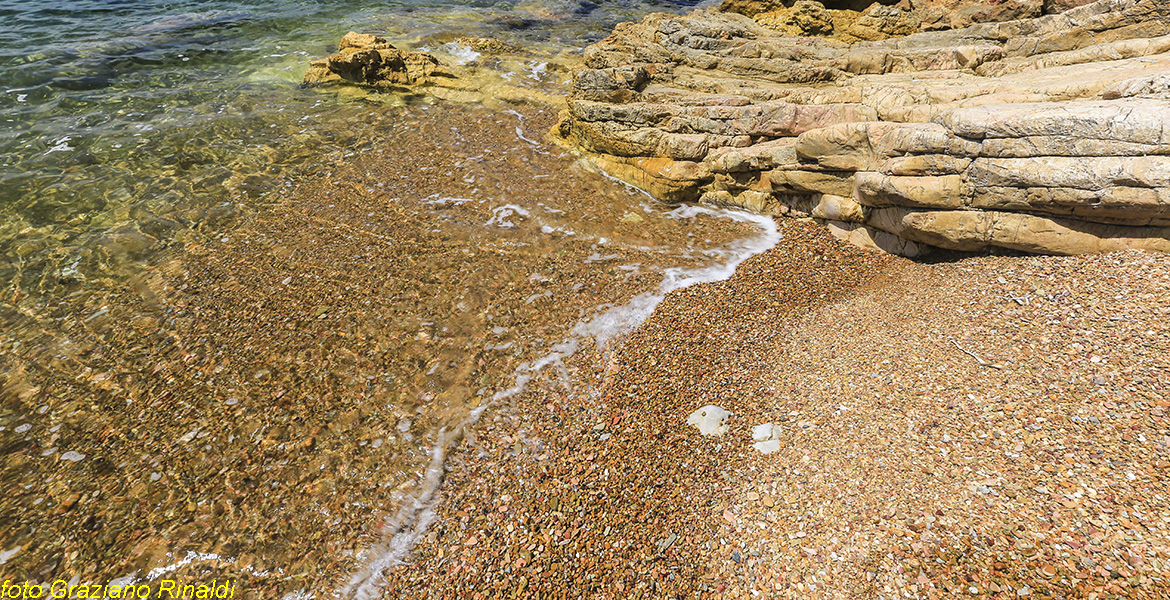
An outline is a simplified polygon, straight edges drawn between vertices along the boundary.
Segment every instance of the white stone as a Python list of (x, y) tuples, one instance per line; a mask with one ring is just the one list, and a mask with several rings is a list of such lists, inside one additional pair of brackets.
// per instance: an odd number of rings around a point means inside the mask
[(83, 460), (87, 455), (74, 451), (69, 451), (64, 453), (60, 457), (61, 459), (72, 462), (77, 462)]
[(707, 405), (691, 413), (687, 419), (687, 423), (698, 428), (700, 432), (703, 436), (720, 436), (727, 432), (728, 428), (727, 419), (731, 413), (715, 405)]
[(18, 546), (10, 550), (4, 551), (0, 551), (0, 565), (6, 564), (7, 562), (21, 550), (22, 546)]
[(779, 438), (782, 432), (781, 425), (770, 423), (765, 423), (752, 428), (752, 434), (753, 440), (757, 442), (763, 442)]
[(752, 436), (754, 441), (753, 448), (764, 454), (769, 454), (777, 451), (781, 448), (781, 443), (778, 439), (782, 432), (781, 426), (773, 423), (766, 423), (753, 427)]
[(765, 441), (754, 443), (753, 446), (756, 450), (764, 454), (769, 454), (778, 451), (781, 446), (781, 442), (778, 440), (768, 440), (770, 441)]

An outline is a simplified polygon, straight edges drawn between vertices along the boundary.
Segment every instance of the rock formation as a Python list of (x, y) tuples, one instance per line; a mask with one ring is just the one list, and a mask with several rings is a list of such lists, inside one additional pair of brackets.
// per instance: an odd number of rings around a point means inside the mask
[(316, 86), (343, 83), (365, 86), (378, 89), (402, 88), (426, 84), (438, 77), (451, 77), (436, 58), (426, 53), (399, 50), (382, 38), (374, 35), (350, 32), (341, 39), (337, 53), (325, 59), (313, 61), (303, 80), (303, 85)]
[[(1094, 0), (826, 0), (822, 3), (805, 0), (724, 0), (720, 10), (746, 15), (753, 18), (762, 24), (795, 34), (785, 26), (797, 26), (811, 14), (818, 13), (833, 20), (832, 33), (848, 40), (847, 30), (857, 21), (859, 33), (869, 29), (882, 29), (882, 24), (897, 21), (900, 29), (933, 30), (959, 28), (982, 22), (997, 22), (1038, 17), (1043, 14), (1056, 14), (1087, 4)], [(804, 34), (820, 35), (830, 33), (822, 26), (815, 29), (803, 29)], [(858, 39), (879, 39), (862, 35)]]
[[(349, 32), (341, 39), (337, 53), (326, 58), (312, 61), (303, 79), (303, 86), (366, 95), (371, 94), (397, 101), (432, 97), (450, 101), (479, 103), (500, 108), (533, 101), (560, 106), (563, 101), (559, 94), (550, 94), (540, 81), (529, 78), (512, 78), (513, 74), (532, 70), (522, 48), (494, 38), (460, 37), (454, 45), (476, 58), (481, 54), (491, 56), (482, 60), (464, 58), (444, 63), (431, 53), (410, 51), (397, 48), (383, 38), (374, 35)], [(548, 71), (567, 72), (568, 66), (550, 58), (544, 65)]]
[(640, 23), (619, 24), (612, 36), (587, 49), (584, 66), (575, 72), (567, 110), (552, 133), (618, 177), (668, 201), (707, 200), (777, 215), (810, 216), (825, 221), (836, 234), (858, 243), (912, 256), (934, 247), (976, 252), (998, 247), (1032, 252), (1069, 254), (1139, 247), (1170, 252), (1170, 4), (1162, 0), (1102, 0), (1057, 14), (856, 43), (821, 37), (794, 37), (766, 27), (741, 14), (698, 11), (688, 16), (653, 14)]

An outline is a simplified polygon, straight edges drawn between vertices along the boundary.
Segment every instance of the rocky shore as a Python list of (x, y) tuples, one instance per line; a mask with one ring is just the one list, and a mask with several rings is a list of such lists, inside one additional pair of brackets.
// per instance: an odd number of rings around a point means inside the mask
[[(929, 265), (860, 250), (840, 242), (812, 223), (784, 220), (782, 246), (745, 263), (730, 281), (672, 293), (648, 322), (608, 359), (576, 361), (571, 370), (593, 393), (570, 395), (553, 379), (488, 420), (466, 449), (454, 457), (434, 524), (408, 564), (390, 572), (384, 598), (1166, 598), (1170, 593), (1170, 446), (1167, 393), (1170, 261), (1162, 254), (1134, 252), (1072, 257), (982, 257)], [(685, 423), (687, 413), (711, 403), (733, 412), (726, 435), (707, 438)], [(751, 427), (764, 422), (780, 424), (779, 451), (765, 456), (752, 448)]]
[(302, 86), (411, 102), (429, 98), (505, 109), (527, 104), (563, 108), (564, 98), (556, 91), (564, 88), (552, 82), (563, 79), (573, 61), (562, 54), (535, 53), (496, 38), (462, 37), (446, 45), (463, 55), (443, 61), (431, 52), (400, 49), (381, 37), (365, 33), (349, 32), (340, 40), (336, 54), (311, 62), (302, 80)]
[[(730, 281), (673, 292), (643, 327), (606, 353), (580, 354), (494, 411), (451, 458), (432, 525), (404, 565), (385, 571), (384, 598), (1170, 598), (1170, 403), (1167, 398), (1170, 259), (1170, 234), (1170, 7), (1151, 0), (918, 0), (896, 3), (727, 0), (720, 11), (651, 15), (587, 49), (552, 137), (612, 174), (668, 202), (705, 201), (781, 216), (782, 244), (744, 264)], [(709, 404), (731, 412), (725, 434), (709, 437), (687, 424), (687, 415)], [(383, 87), (323, 61), (311, 82)], [(410, 83), (444, 97), (457, 77)], [(752, 443), (755, 427), (770, 423), (767, 446)]]
[[(235, 221), (208, 219), (201, 230), (174, 223), (174, 242), (132, 278), (84, 279), (65, 262), (34, 285), (60, 288), (44, 302), (15, 283), (3, 312), (14, 326), (0, 358), (0, 477), (8, 486), (0, 527), (0, 575), (31, 581), (233, 580), (244, 598), (787, 598), (1170, 599), (1170, 4), (1153, 0), (954, 0), (852, 1), (727, 0), (720, 11), (648, 16), (589, 48), (564, 99), (555, 92), (571, 66), (489, 37), (458, 42), (483, 58), (460, 65), (365, 34), (347, 34), (334, 55), (312, 63), (303, 84), (403, 106), (363, 103), (335, 136), (341, 151), (282, 183)], [(739, 264), (760, 222), (663, 206), (598, 174), (595, 166), (668, 202), (704, 201), (781, 216), (778, 245)], [(619, 329), (581, 327), (660, 293), (667, 297), (640, 328), (598, 350), (589, 342)], [(94, 256), (114, 257), (171, 224), (144, 220), (117, 232)], [(716, 436), (692, 426), (687, 416), (709, 405), (731, 414)], [(678, 289), (658, 282), (687, 280), (738, 263), (730, 280)], [(256, 154), (311, 153), (317, 146), (292, 144)]]
[[(837, 235), (860, 245), (915, 257), (937, 247), (970, 252), (1004, 248), (1038, 253), (1073, 254), (1137, 248), (1170, 251), (1170, 41), (1170, 6), (1157, 0), (1105, 0), (1043, 16), (1040, 1), (1022, 12), (1005, 11), (1014, 3), (981, 2), (950, 4), (998, 6), (1000, 11), (951, 11), (945, 23), (928, 20), (947, 4), (931, 1), (906, 10), (877, 3), (861, 13), (830, 9), (811, 1), (791, 6), (730, 0), (725, 7), (747, 13), (698, 11), (684, 17), (655, 13), (640, 23), (626, 23), (586, 51), (584, 67), (575, 71), (568, 109), (553, 133), (615, 175), (669, 201), (705, 200), (780, 215), (812, 216), (824, 222)], [(930, 29), (1019, 15), (1029, 18), (936, 31)]]

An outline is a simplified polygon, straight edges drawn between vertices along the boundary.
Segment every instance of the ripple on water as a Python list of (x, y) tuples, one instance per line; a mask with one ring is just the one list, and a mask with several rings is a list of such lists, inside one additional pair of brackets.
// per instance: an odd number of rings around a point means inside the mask
[[(185, 563), (176, 571), (194, 577), (237, 577), (264, 590), (291, 592), (289, 580), (335, 590), (356, 572), (371, 582), (416, 539), (436, 492), (434, 470), (455, 440), (492, 403), (507, 402), (537, 371), (633, 327), (671, 289), (729, 274), (730, 265), (762, 244), (760, 223), (724, 210), (663, 207), (552, 149), (516, 139), (515, 116), (461, 105), (367, 111), (364, 122), (381, 136), (370, 148), (276, 189), (224, 233), (178, 236), (166, 252), (153, 254), (132, 277), (89, 278), (115, 255), (113, 250), (94, 251), (89, 272), (62, 256), (59, 270), (86, 272), (78, 282), (40, 281), (42, 286), (72, 286), (76, 294), (29, 295), (8, 317), (21, 326), (5, 333), (10, 352), (0, 362), (13, 403), (6, 404), (0, 422), (36, 424), (22, 434), (0, 433), (17, 451), (0, 476), (27, 491), (3, 507), (29, 525), (9, 542), (30, 549), (11, 558), (15, 570), (32, 574), (80, 568), (53, 562), (64, 552), (64, 528), (115, 522), (78, 545), (78, 564), (108, 565), (109, 576), (146, 575), (192, 553), (213, 558)], [(524, 107), (524, 116), (535, 131), (552, 126), (552, 112)], [(76, 464), (39, 456), (51, 446), (87, 456)]]
[[(7, 451), (0, 477), (17, 492), (0, 501), (0, 517), (22, 525), (0, 534), (4, 571), (35, 580), (231, 576), (264, 593), (339, 589), (353, 576), (399, 560), (375, 549), (410, 546), (397, 535), (424, 531), (437, 463), (482, 409), (519, 391), (530, 374), (637, 321), (631, 314), (601, 326), (617, 306), (649, 306), (673, 285), (737, 256), (733, 241), (758, 236), (758, 226), (699, 211), (685, 216), (609, 181), (541, 142), (553, 115), (528, 106), (507, 113), (454, 105), (400, 106), (298, 88), (307, 58), (323, 56), (346, 29), (363, 29), (420, 45), (455, 35), (508, 35), (529, 46), (585, 43), (622, 16), (648, 10), (647, 3), (602, 2), (583, 20), (558, 4), (485, 2), (475, 12), (439, 5), (333, 2), (140, 4), (132, 11), (108, 2), (35, 3), (19, 0), (0, 10), (15, 26), (0, 32), (0, 157), (0, 330), (0, 443)], [(554, 85), (538, 53), (507, 64), (534, 85)]]

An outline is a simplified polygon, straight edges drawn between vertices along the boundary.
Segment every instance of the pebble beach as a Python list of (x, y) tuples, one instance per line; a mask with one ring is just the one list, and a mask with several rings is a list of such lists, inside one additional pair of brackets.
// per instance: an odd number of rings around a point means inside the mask
[(125, 597), (199, 586), (248, 599), (847, 599), (1170, 599), (1170, 125), (1170, 7), (1148, 0), (916, 0), (896, 6), (855, 0), (490, 0), (478, 3), (209, 0), (143, 3), (133, 11), (16, 0), (0, 38), (0, 70), (11, 82), (0, 96), (0, 282), (0, 577), (5, 597)]
[[(610, 352), (581, 357), (567, 368), (587, 392), (569, 395), (553, 377), (490, 418), (452, 461), (434, 524), (407, 565), (389, 573), (384, 598), (961, 598), (1164, 598), (1170, 596), (1167, 491), (1170, 462), (1167, 386), (1170, 259), (1140, 252), (1074, 257), (993, 256), (918, 262), (860, 251), (835, 240), (812, 223), (788, 221), (778, 247), (745, 263), (729, 281), (673, 292), (643, 327)], [(711, 403), (733, 412), (728, 433), (706, 438), (684, 421), (690, 412)], [(781, 450), (765, 456), (752, 448), (751, 427), (765, 421), (780, 425)]]

